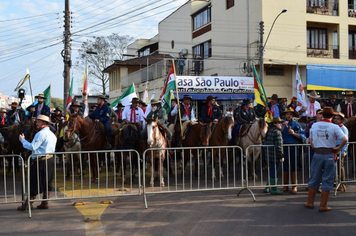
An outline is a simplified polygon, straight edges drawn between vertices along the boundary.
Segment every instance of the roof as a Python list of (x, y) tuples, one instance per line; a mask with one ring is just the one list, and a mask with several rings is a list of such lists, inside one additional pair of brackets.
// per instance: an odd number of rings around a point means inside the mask
[(147, 58), (149, 58), (148, 63), (150, 65), (151, 65), (163, 60), (165, 58), (172, 58), (170, 55), (166, 54), (159, 54), (157, 51), (147, 56), (132, 58), (134, 59), (124, 60), (115, 60), (114, 63), (103, 70), (104, 73), (108, 73), (112, 70), (118, 67), (123, 66), (139, 66), (146, 67), (147, 65)]

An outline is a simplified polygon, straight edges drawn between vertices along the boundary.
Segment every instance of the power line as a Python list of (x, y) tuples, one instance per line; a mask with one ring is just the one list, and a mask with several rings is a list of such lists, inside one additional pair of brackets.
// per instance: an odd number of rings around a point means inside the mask
[(18, 18), (9, 19), (5, 20), (0, 20), (0, 22), (14, 21), (17, 20), (28, 20), (30, 18), (35, 18), (47, 15), (54, 14), (60, 14), (56, 12), (50, 12), (52, 13), (48, 13), (39, 15), (29, 16)]

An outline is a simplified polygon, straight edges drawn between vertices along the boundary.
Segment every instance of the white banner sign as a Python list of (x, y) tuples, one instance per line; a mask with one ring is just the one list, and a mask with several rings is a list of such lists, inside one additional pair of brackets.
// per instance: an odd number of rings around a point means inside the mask
[(191, 76), (177, 76), (177, 84), (179, 93), (205, 93), (209, 94), (226, 93), (241, 93), (250, 94), (254, 93), (254, 82), (253, 77), (240, 77), (218, 76), (205, 76), (201, 77)]

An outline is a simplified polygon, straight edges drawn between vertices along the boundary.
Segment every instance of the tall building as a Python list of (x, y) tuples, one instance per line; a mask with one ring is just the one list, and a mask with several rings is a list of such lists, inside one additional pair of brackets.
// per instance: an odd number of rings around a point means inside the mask
[[(149, 91), (156, 89), (159, 95), (163, 86), (165, 78), (169, 69), (171, 58), (181, 55), (186, 57), (183, 75), (195, 75), (195, 63), (194, 59), (198, 54), (202, 59), (202, 64), (200, 68), (200, 76), (252, 76), (251, 64), (255, 64), (259, 74), (261, 63), (263, 67), (263, 82), (268, 96), (276, 93), (281, 97), (289, 98), (296, 93), (295, 81), (297, 63), (303, 84), (308, 90), (317, 90), (322, 97), (327, 98), (332, 94), (336, 94), (340, 99), (345, 90), (356, 90), (356, 83), (352, 82), (356, 75), (356, 0), (341, 1), (335, 0), (311, 0), (301, 1), (267, 0), (242, 1), (232, 0), (192, 0), (187, 2), (159, 23), (159, 33), (151, 39), (140, 39), (129, 45), (127, 53), (136, 56), (123, 61), (118, 61), (104, 70), (109, 73), (110, 85), (110, 100), (117, 99), (130, 84), (135, 83), (138, 94), (143, 92), (147, 80)], [(226, 108), (237, 102), (222, 101)]]

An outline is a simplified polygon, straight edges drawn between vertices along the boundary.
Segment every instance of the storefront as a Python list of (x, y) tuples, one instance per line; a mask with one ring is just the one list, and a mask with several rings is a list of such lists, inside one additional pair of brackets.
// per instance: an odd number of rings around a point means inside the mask
[(195, 112), (200, 118), (200, 112), (205, 103), (207, 96), (212, 95), (217, 97), (217, 102), (221, 108), (223, 114), (227, 114), (226, 113), (231, 106), (234, 110), (243, 99), (247, 98), (254, 99), (254, 81), (253, 77), (241, 77), (219, 76), (205, 76), (201, 77), (191, 76), (177, 76), (177, 82), (179, 98), (182, 99), (184, 95), (190, 95), (193, 99), (192, 103), (196, 109)]

